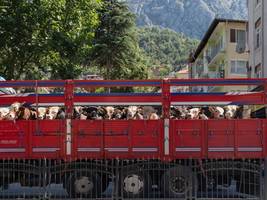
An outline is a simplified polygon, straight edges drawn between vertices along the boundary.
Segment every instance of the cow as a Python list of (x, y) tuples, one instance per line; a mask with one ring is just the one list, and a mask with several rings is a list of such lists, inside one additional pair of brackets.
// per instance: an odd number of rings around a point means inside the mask
[(36, 120), (37, 118), (37, 111), (35, 109), (23, 106), (21, 106), (16, 114), (16, 118), (19, 120)]
[(60, 107), (58, 106), (54, 106), (52, 107), (48, 107), (46, 111), (45, 118), (45, 119), (49, 120), (53, 120), (57, 118), (57, 115), (60, 109)]

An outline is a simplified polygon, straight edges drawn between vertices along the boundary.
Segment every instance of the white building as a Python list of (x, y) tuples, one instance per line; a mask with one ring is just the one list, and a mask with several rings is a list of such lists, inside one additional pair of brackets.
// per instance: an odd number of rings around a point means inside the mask
[(249, 18), (248, 33), (248, 45), (250, 54), (249, 63), (248, 73), (249, 77), (254, 78), (258, 78), (267, 77), (267, 0), (249, 0), (247, 1), (248, 7)]
[[(245, 51), (246, 43), (246, 31), (247, 21), (243, 20), (229, 19), (215, 18), (209, 27), (207, 31), (194, 53), (189, 56), (189, 66), (190, 74), (189, 72), (191, 78), (247, 78), (247, 70), (249, 55), (247, 51)], [(238, 90), (240, 91), (247, 90), (247, 87), (242, 86), (233, 88), (234, 87), (212, 86), (207, 87), (201, 86), (191, 88), (194, 91), (203, 91), (216, 92)], [(244, 44), (239, 46), (238, 44)]]

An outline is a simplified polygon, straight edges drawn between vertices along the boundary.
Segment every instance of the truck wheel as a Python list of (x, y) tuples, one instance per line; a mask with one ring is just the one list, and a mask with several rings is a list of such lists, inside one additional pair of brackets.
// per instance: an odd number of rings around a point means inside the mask
[(193, 192), (198, 189), (197, 188), (197, 177), (195, 176), (190, 168), (185, 166), (176, 166), (176, 167), (168, 169), (167, 170), (163, 175), (161, 181), (161, 190), (164, 195), (164, 197), (175, 198), (186, 198), (191, 193), (193, 196)]
[(6, 177), (0, 176), (0, 191), (2, 191), (8, 189), (9, 183), (8, 184), (8, 179)]
[(107, 174), (105, 175), (101, 174), (100, 176), (101, 178), (101, 193), (104, 193), (107, 189), (109, 185), (109, 184), (111, 181), (111, 180)]
[(66, 188), (68, 193), (70, 197), (85, 197), (89, 198), (89, 197), (93, 198), (98, 196), (101, 195), (101, 180), (97, 173), (93, 171), (74, 171), (74, 173), (71, 173), (68, 178), (67, 183), (64, 187)]
[(132, 170), (127, 169), (122, 171), (120, 179), (120, 184), (121, 188), (120, 188), (123, 193), (123, 197), (134, 198), (147, 196), (148, 195), (151, 188), (151, 178), (149, 174), (149, 171), (143, 171), (142, 169), (138, 169)]

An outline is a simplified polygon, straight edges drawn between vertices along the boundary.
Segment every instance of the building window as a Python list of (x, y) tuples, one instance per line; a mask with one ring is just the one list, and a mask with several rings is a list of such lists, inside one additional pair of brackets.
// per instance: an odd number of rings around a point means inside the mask
[(262, 78), (262, 73), (261, 64), (258, 64), (255, 68), (255, 78)]
[(256, 38), (255, 49), (259, 48), (260, 46), (260, 40), (261, 42), (260, 35), (260, 29), (257, 29), (256, 32)]
[(230, 42), (233, 43), (235, 43), (240, 40), (238, 39), (242, 37), (246, 34), (245, 31), (245, 30), (230, 29)]
[(247, 75), (247, 61), (236, 60), (232, 60), (231, 63), (231, 74), (246, 75)]
[(260, 47), (261, 39), (261, 18), (260, 18), (256, 21), (255, 26), (255, 49), (256, 49)]
[(256, 0), (255, 3), (255, 7), (256, 7), (261, 4), (261, 0)]
[(234, 29), (230, 29), (230, 42), (235, 43), (236, 41), (236, 30)]

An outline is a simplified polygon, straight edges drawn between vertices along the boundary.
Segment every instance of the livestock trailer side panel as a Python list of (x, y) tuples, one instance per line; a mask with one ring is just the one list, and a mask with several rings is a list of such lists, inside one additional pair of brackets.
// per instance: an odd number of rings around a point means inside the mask
[(177, 159), (196, 158), (202, 158), (206, 157), (206, 153), (205, 144), (206, 138), (205, 129), (205, 125), (204, 121), (200, 120), (171, 120), (170, 127), (171, 127), (170, 132), (170, 144), (172, 155), (173, 157)]
[[(191, 79), (187, 80), (168, 79), (164, 80), (118, 80), (114, 81), (98, 80), (82, 81), (78, 80), (56, 81), (14, 81), (0, 82), (0, 87), (20, 87), (33, 88), (33, 93), (13, 95), (0, 95), (0, 107), (7, 107), (14, 102), (24, 102), (32, 108), (57, 106), (64, 107), (64, 118), (55, 120), (0, 120), (0, 198), (37, 197), (51, 198), (110, 199), (264, 199), (266, 183), (266, 168), (265, 164), (266, 156), (266, 119), (212, 119), (204, 120), (174, 119), (170, 117), (171, 108), (177, 106), (197, 106), (208, 105), (223, 106), (235, 104), (242, 105), (266, 104), (267, 79)], [(102, 119), (98, 120), (82, 120), (74, 118), (74, 107), (99, 107), (112, 106), (152, 106), (160, 108), (159, 119), (117, 120)], [(194, 87), (199, 85), (210, 86), (263, 85), (264, 90), (255, 92), (217, 93), (174, 92), (174, 87), (181, 87), (185, 86)], [(80, 88), (86, 89), (98, 87), (108, 88), (117, 87), (147, 87), (150, 92), (112, 93), (99, 93), (75, 92)], [(38, 94), (38, 87), (58, 88), (57, 93), (45, 94)]]
[(61, 120), (39, 120), (35, 121), (28, 121), (31, 129), (28, 133), (28, 137), (29, 139), (28, 141), (29, 145), (27, 149), (28, 150), (29, 158), (34, 158), (36, 159), (41, 158), (54, 159), (58, 159), (63, 158), (61, 157), (65, 155), (65, 140), (66, 126), (65, 121)]
[(12, 158), (17, 159), (22, 158), (26, 158), (27, 156), (28, 138), (30, 130), (31, 127), (30, 127), (28, 122), (24, 121), (14, 122), (16, 121), (0, 121), (0, 157), (3, 158)]

